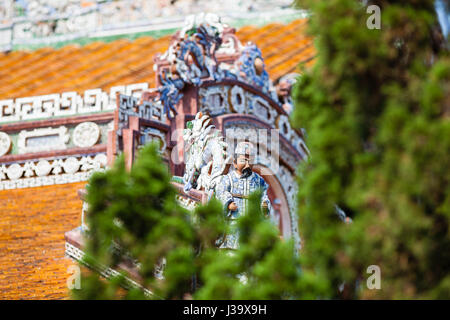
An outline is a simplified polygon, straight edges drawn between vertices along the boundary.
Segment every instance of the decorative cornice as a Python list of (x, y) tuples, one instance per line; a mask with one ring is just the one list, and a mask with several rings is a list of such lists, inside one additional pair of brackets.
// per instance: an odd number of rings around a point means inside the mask
[(113, 112), (104, 112), (104, 113), (88, 115), (82, 115), (60, 118), (48, 119), (32, 121), (26, 121), (7, 124), (0, 125), (0, 131), (11, 133), (17, 132), (23, 130), (38, 128), (43, 127), (52, 127), (66, 125), (75, 125), (84, 122), (88, 121), (98, 123), (104, 123), (109, 122), (113, 120)]

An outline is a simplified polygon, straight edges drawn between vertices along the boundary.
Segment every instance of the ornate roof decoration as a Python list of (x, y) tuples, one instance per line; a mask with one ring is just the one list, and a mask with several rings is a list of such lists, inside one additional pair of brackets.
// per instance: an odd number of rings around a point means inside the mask
[(161, 103), (169, 119), (177, 115), (176, 105), (183, 96), (182, 90), (186, 85), (201, 86), (204, 82), (211, 81), (219, 82), (226, 79), (237, 80), (248, 84), (260, 90), (271, 98), (281, 106), (286, 102), (280, 102), (275, 88), (269, 78), (260, 49), (255, 44), (248, 42), (244, 47), (234, 34), (236, 30), (222, 23), (219, 16), (210, 13), (187, 17), (185, 26), (176, 34), (168, 50), (157, 58), (157, 64), (167, 65), (159, 70), (158, 74), (160, 85), (156, 90), (161, 94), (154, 99), (154, 103)]
[(238, 62), (240, 74), (239, 75), (239, 79), (244, 81), (261, 89), (265, 93), (269, 93), (270, 85), (269, 76), (266, 70), (265, 71), (265, 66), (260, 49), (253, 43), (249, 42), (243, 49), (241, 55)]
[(214, 191), (214, 187), (220, 178), (224, 173), (227, 165), (231, 158), (227, 153), (227, 145), (220, 131), (215, 129), (215, 126), (211, 124), (211, 117), (198, 111), (194, 120), (188, 122), (187, 127), (183, 132), (183, 138), (186, 143), (185, 163), (186, 161), (185, 173), (183, 179), (185, 182), (184, 191), (187, 192), (193, 188), (198, 190), (202, 189), (211, 197)]
[(172, 43), (167, 51), (161, 56), (161, 60), (165, 60), (169, 62), (170, 68), (162, 70), (159, 74), (159, 78), (162, 85), (157, 89), (160, 93), (159, 99), (164, 106), (164, 110), (170, 119), (177, 114), (175, 106), (183, 95), (181, 91), (187, 83), (198, 87), (205, 79), (212, 79), (219, 81), (225, 78), (230, 78), (237, 79), (236, 75), (218, 65), (216, 53), (223, 42), (223, 34), (226, 27), (220, 22), (220, 18), (216, 15), (212, 14), (202, 14), (197, 16), (192, 16), (187, 19), (184, 27), (180, 30), (176, 39)]

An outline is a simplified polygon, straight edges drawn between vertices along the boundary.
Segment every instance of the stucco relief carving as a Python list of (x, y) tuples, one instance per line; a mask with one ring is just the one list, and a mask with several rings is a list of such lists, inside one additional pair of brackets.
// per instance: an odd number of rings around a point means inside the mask
[(6, 154), (10, 151), (12, 144), (11, 139), (8, 134), (4, 133), (5, 132), (0, 132), (0, 157)]
[(140, 105), (137, 98), (133, 96), (124, 95), (120, 94), (119, 97), (119, 131), (122, 124), (128, 124), (128, 116), (136, 116), (148, 120), (156, 121), (160, 122), (165, 123), (166, 117), (165, 113), (163, 111), (163, 106), (159, 103), (154, 102), (150, 101), (145, 101)]
[(75, 128), (72, 136), (72, 140), (75, 145), (79, 147), (90, 147), (96, 144), (100, 137), (100, 131), (99, 127), (96, 123), (90, 122), (85, 122), (78, 124)]
[[(297, 189), (296, 185), (295, 178), (288, 168), (280, 164), (277, 171), (276, 176), (280, 182), (287, 199), (289, 207), (289, 215), (291, 222), (291, 233), (294, 239), (294, 242), (297, 248), (300, 249), (301, 243), (298, 228), (298, 220), (296, 212), (296, 203)], [(270, 156), (266, 155), (267, 156), (260, 156), (256, 158), (256, 164), (262, 165), (264, 167), (271, 168), (273, 161)]]
[(11, 165), (10, 165), (6, 171), (6, 173), (9, 179), (12, 180), (16, 180), (20, 178), (23, 174), (23, 167), (16, 163), (15, 163)]
[(301, 249), (301, 241), (298, 228), (297, 202), (297, 193), (298, 189), (296, 179), (294, 175), (284, 166), (280, 166), (280, 170), (277, 176), (281, 184), (284, 188), (288, 203), (289, 207), (291, 223), (291, 229), (295, 244), (297, 249)]
[(278, 114), (277, 110), (270, 106), (268, 102), (259, 96), (247, 92), (247, 98), (249, 101), (249, 109), (248, 113), (253, 114), (265, 122), (269, 123), (273, 126), (275, 122), (275, 119)]
[(64, 126), (61, 126), (57, 128), (40, 128), (29, 131), (23, 130), (19, 133), (18, 138), (18, 153), (21, 154), (25, 153), (34, 152), (66, 149), (70, 137), (68, 133), (68, 129)]
[(35, 171), (37, 176), (40, 177), (48, 175), (52, 169), (52, 167), (48, 160), (40, 160), (35, 166)]
[(72, 174), (78, 171), (80, 167), (80, 164), (78, 160), (74, 157), (68, 157), (64, 162), (63, 167), (65, 172), (71, 174)]
[(291, 139), (293, 132), (288, 117), (285, 115), (279, 115), (276, 120), (276, 126), (280, 131), (281, 133), (286, 139), (291, 140)]

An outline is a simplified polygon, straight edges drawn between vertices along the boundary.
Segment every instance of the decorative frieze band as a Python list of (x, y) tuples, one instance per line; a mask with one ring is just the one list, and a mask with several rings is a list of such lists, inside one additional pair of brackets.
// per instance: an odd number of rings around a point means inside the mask
[(86, 155), (81, 156), (70, 156), (63, 158), (48, 160), (43, 159), (39, 160), (29, 161), (0, 166), (0, 190), (35, 187), (49, 185), (70, 183), (84, 181), (88, 180), (91, 174), (95, 171), (100, 171), (106, 169), (106, 156), (103, 152), (98, 154), (90, 156)]
[(111, 88), (108, 93), (99, 88), (86, 90), (82, 96), (75, 92), (66, 92), (39, 96), (2, 100), (0, 102), (0, 123), (13, 122), (23, 120), (32, 120), (53, 117), (78, 115), (112, 110), (116, 108), (116, 93), (129, 95), (139, 99), (143, 91), (148, 89), (148, 83), (138, 83), (125, 86), (116, 86)]
[(260, 96), (252, 92), (245, 90), (239, 85), (218, 85), (214, 86), (201, 87), (199, 90), (199, 107), (200, 111), (207, 113), (213, 116), (230, 113), (245, 114), (252, 115), (271, 126), (280, 130), (281, 135), (291, 143), (301, 155), (303, 159), (307, 158), (309, 152), (303, 139), (291, 126), (287, 114), (281, 112), (275, 108), (266, 100)]
[(89, 121), (79, 123), (75, 126), (71, 125), (54, 127), (39, 127), (32, 130), (22, 130), (18, 133), (13, 131), (8, 133), (0, 131), (0, 158), (11, 153), (11, 155), (20, 155), (38, 152), (61, 150), (67, 150), (75, 147), (82, 148), (90, 148), (102, 141), (102, 131), (105, 136), (105, 131), (109, 131), (113, 130), (113, 122), (99, 124)]

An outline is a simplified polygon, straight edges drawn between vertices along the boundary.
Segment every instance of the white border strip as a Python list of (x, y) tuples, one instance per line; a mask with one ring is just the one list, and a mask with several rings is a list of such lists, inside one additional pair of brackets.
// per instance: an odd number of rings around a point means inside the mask
[[(102, 266), (95, 267), (88, 264), (83, 260), (85, 253), (81, 250), (73, 245), (65, 241), (65, 252), (66, 256), (87, 266), (87, 267), (97, 271), (106, 279), (120, 275), (118, 271), (108, 267)], [(132, 288), (136, 288), (142, 290), (146, 296), (153, 296), (154, 294), (149, 290), (143, 287), (135, 281), (128, 277), (124, 277), (128, 287), (127, 289)]]

